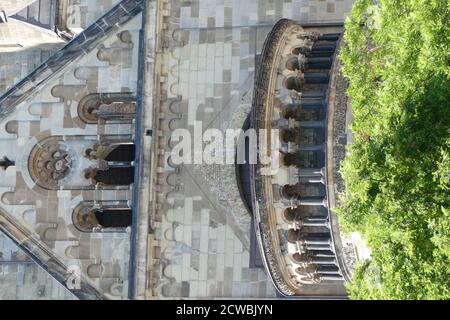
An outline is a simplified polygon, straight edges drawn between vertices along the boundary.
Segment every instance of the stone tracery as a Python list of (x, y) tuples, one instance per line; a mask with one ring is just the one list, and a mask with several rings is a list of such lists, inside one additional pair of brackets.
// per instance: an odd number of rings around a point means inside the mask
[(29, 157), (29, 172), (34, 181), (40, 186), (46, 189), (56, 189), (61, 186), (61, 180), (68, 176), (72, 165), (72, 158), (70, 150), (68, 146), (58, 139), (46, 139), (42, 144), (37, 144), (33, 149)]

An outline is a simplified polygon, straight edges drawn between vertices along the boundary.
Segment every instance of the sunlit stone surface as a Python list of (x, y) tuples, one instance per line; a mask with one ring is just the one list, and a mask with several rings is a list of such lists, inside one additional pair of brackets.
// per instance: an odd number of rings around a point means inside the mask
[[(71, 290), (80, 298), (124, 298), (275, 297), (276, 292), (263, 265), (254, 265), (259, 249), (255, 247), (250, 214), (240, 194), (234, 165), (189, 164), (176, 167), (170, 160), (171, 134), (175, 128), (185, 128), (193, 133), (195, 122), (202, 121), (203, 130), (214, 128), (221, 130), (242, 128), (251, 109), (257, 60), (267, 35), (280, 18), (292, 18), (301, 25), (315, 23), (343, 23), (353, 1), (286, 0), (282, 1), (256, 0), (207, 0), (185, 1), (166, 0), (156, 1), (109, 0), (69, 1), (62, 11), (60, 36), (11, 19), (0, 25), (0, 94), (13, 90), (0, 98), (0, 159), (5, 157), (15, 163), (4, 170), (0, 168), (0, 214), (15, 236), (35, 237), (49, 249), (39, 257), (57, 258), (63, 266), (55, 269), (53, 274), (67, 286), (68, 266), (77, 265), (81, 269), (83, 290)], [(111, 164), (100, 155), (124, 143), (134, 143), (139, 158), (125, 157), (125, 166), (133, 166), (138, 175), (126, 179), (134, 184), (106, 186), (95, 179), (97, 171), (106, 171)], [(70, 156), (70, 162), (55, 173), (53, 160), (47, 170), (29, 165), (29, 157), (36, 145), (45, 144), (47, 138), (61, 143)], [(133, 210), (133, 225), (127, 226), (126, 219), (111, 225), (98, 214), (112, 211), (128, 213)], [(50, 298), (72, 297), (68, 291), (39, 275), (53, 293), (38, 291), (37, 295)], [(29, 4), (24, 1), (2, 1), (0, 8), (15, 14)], [(21, 270), (8, 267), (2, 271), (6, 279)], [(67, 49), (58, 51), (70, 37), (78, 35)], [(22, 298), (28, 296), (19, 290), (7, 294)], [(109, 94), (95, 97), (94, 102), (84, 103), (91, 94)], [(46, 177), (50, 183), (42, 185), (39, 175), (48, 172)], [(55, 52), (54, 56), (28, 77), (24, 78)], [(32, 288), (37, 282), (24, 276), (24, 282)], [(306, 220), (302, 223), (324, 225), (324, 221)], [(301, 127), (316, 127), (318, 123), (306, 122)], [(41, 159), (60, 159), (50, 154)], [(111, 20), (97, 18), (108, 13)], [(310, 109), (321, 107), (312, 102)], [(15, 223), (23, 227), (21, 235)], [(147, 5), (141, 13), (142, 2)], [(324, 274), (333, 270), (324, 268)]]

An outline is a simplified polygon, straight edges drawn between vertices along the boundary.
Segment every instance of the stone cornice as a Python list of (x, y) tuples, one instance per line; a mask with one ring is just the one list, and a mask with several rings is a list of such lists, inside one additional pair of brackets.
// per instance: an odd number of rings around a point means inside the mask
[[(341, 92), (337, 82), (344, 81), (341, 71), (341, 62), (339, 57), (339, 53), (341, 44), (341, 40), (339, 40), (336, 51), (334, 56), (329, 87), (328, 108), (327, 143), (327, 178), (328, 182), (327, 187), (327, 191), (328, 207), (331, 209), (329, 214), (332, 231), (333, 243), (338, 264), (343, 276), (346, 281), (351, 281), (351, 272), (346, 262), (346, 256), (343, 248), (344, 248), (337, 214), (333, 210), (337, 204), (336, 194), (335, 193), (337, 181), (334, 180), (338, 169), (338, 163), (343, 159), (338, 159), (337, 151), (339, 138), (336, 134), (336, 124), (339, 122), (345, 122), (345, 113), (341, 114), (338, 111), (344, 107), (339, 99), (341, 95), (346, 95), (345, 91)], [(339, 118), (344, 116), (344, 120)]]
[[(265, 196), (267, 192), (271, 193), (271, 185), (268, 187), (266, 179), (261, 174), (261, 165), (258, 163), (252, 166), (251, 174), (254, 215), (255, 213), (257, 238), (261, 249), (264, 262), (271, 278), (277, 290), (282, 294), (286, 296), (295, 294), (295, 289), (298, 285), (293, 281), (287, 271), (284, 259), (282, 255), (276, 228), (276, 222), (272, 208), (271, 197)], [(258, 130), (265, 128), (270, 129), (271, 117), (273, 110), (273, 103), (269, 100), (275, 89), (276, 76), (278, 68), (277, 60), (281, 58), (280, 50), (289, 34), (289, 31), (293, 29), (300, 29), (300, 26), (288, 19), (283, 19), (278, 21), (267, 37), (262, 49), (262, 56), (260, 65), (255, 77), (255, 86), (253, 100), (253, 107), (251, 115), (251, 127)]]

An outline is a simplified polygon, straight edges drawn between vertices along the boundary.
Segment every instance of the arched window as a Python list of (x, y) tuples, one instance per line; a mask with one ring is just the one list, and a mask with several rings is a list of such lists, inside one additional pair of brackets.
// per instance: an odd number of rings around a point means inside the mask
[(96, 93), (94, 94), (90, 94), (81, 99), (78, 106), (78, 116), (84, 123), (93, 124), (98, 123), (99, 119), (123, 121), (128, 121), (135, 117), (136, 109), (136, 98), (130, 93)]
[(126, 203), (121, 204), (119, 203), (101, 203), (100, 207), (94, 207), (94, 202), (86, 201), (76, 207), (73, 213), (73, 222), (76, 228), (84, 232), (122, 232), (132, 224), (132, 212), (131, 208), (127, 207)]

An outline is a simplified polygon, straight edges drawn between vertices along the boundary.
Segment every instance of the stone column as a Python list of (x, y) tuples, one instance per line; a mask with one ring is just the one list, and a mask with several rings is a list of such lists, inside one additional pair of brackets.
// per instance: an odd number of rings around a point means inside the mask
[(313, 227), (328, 227), (328, 218), (304, 218), (302, 219), (298, 219), (297, 222), (300, 226)]
[(314, 233), (312, 234), (307, 234), (302, 237), (301, 241), (307, 245), (326, 245), (331, 244), (331, 237), (329, 233)]
[(309, 239), (304, 240), (304, 242), (308, 247), (309, 249), (309, 245), (313, 246), (316, 245), (327, 245), (331, 243), (330, 240), (330, 239)]
[(317, 266), (317, 272), (321, 274), (339, 274), (339, 270), (338, 266), (334, 265), (324, 265), (326, 266), (319, 265), (321, 266)]
[(300, 144), (299, 147), (299, 151), (324, 151), (325, 149), (325, 144), (312, 145)]
[(298, 178), (307, 177), (322, 177), (324, 172), (324, 168), (300, 168), (298, 171)]
[(311, 263), (317, 264), (320, 265), (336, 265), (336, 261), (334, 257), (312, 257), (311, 259)]
[(340, 274), (328, 274), (326, 275), (321, 275), (321, 280), (324, 281), (344, 281), (344, 280)]
[(325, 198), (317, 197), (305, 197), (297, 200), (297, 204), (300, 205), (319, 206), (326, 206), (326, 200)]
[(317, 257), (335, 257), (335, 255), (333, 251), (326, 251), (320, 250), (322, 251), (307, 251), (311, 254), (310, 255)]
[(325, 184), (325, 180), (320, 176), (314, 176), (310, 177), (303, 177), (299, 178), (299, 183), (312, 183), (317, 184), (315, 183)]
[(319, 109), (325, 108), (326, 107), (326, 103), (324, 99), (318, 98), (302, 98), (300, 101), (300, 105), (299, 107), (304, 110)]
[(325, 126), (325, 122), (323, 121), (300, 121), (299, 123), (299, 127), (302, 128), (322, 128)]
[(305, 54), (300, 53), (298, 56), (298, 60), (299, 70), (302, 72), (304, 72), (306, 67), (307, 62), (307, 58), (306, 58)]
[(307, 250), (316, 251), (332, 251), (333, 249), (331, 245), (331, 243), (327, 243), (329, 244), (309, 244), (305, 245)]

